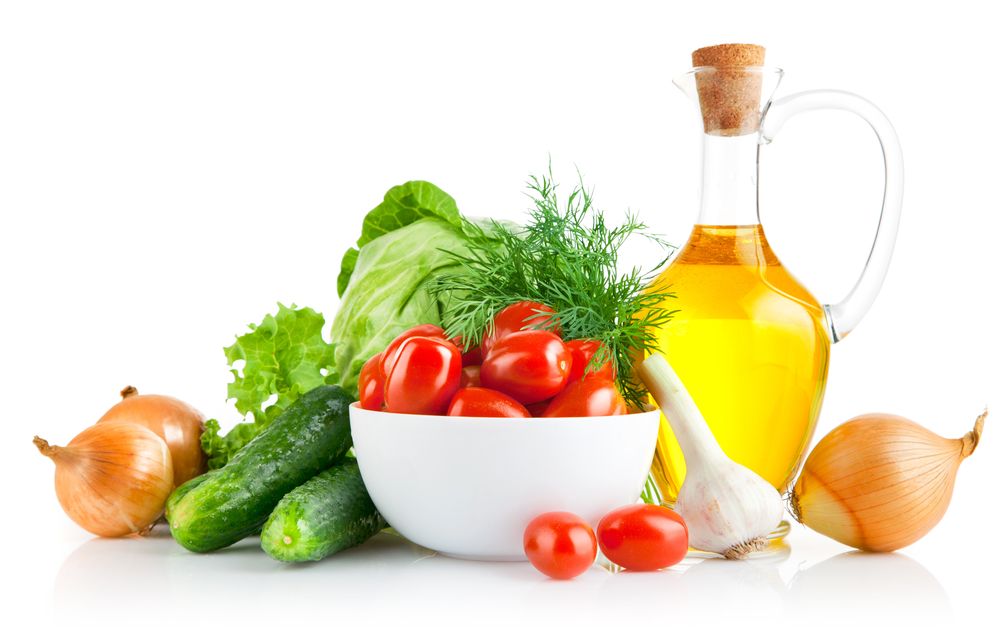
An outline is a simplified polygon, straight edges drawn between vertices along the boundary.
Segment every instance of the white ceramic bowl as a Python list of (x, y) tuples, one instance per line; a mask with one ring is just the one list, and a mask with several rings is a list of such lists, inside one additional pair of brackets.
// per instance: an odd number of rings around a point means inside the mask
[(659, 422), (659, 411), (621, 416), (529, 419), (453, 417), (400, 414), (363, 410), (356, 404), (349, 409), (356, 457), (366, 486), (377, 508), (393, 528), (415, 543), (454, 557), (484, 560), (524, 560), (523, 531), (531, 519), (542, 513), (556, 510), (574, 512), (595, 525), (609, 510), (635, 502), (641, 493), (653, 455)]

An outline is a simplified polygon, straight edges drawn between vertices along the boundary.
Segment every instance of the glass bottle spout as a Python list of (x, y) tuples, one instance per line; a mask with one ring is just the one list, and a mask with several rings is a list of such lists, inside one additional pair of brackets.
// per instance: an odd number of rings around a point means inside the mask
[(702, 130), (702, 175), (701, 202), (698, 225), (755, 225), (759, 223), (757, 200), (759, 131), (761, 120), (782, 77), (781, 69), (767, 67), (721, 68), (705, 66), (696, 68), (676, 78), (674, 82), (697, 106), (699, 126)]

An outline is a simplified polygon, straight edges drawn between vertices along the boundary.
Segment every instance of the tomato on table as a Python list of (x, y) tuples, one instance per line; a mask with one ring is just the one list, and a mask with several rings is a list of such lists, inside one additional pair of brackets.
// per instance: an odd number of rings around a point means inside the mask
[(524, 550), (531, 564), (542, 573), (555, 579), (571, 579), (585, 572), (595, 561), (597, 550), (597, 540), (591, 527), (583, 518), (568, 512), (549, 512), (534, 518), (525, 529), (523, 540)]
[(458, 390), (450, 404), (447, 415), (452, 416), (491, 417), (531, 418), (531, 415), (525, 407), (509, 396), (497, 391), (479, 387), (466, 387)]
[(461, 376), (461, 356), (457, 348), (446, 340), (419, 336), (405, 339), (398, 349), (396, 357), (385, 380), (385, 411), (401, 413), (443, 415), (453, 396), (459, 387)]
[(449, 343), (453, 343), (445, 336), (445, 332), (441, 327), (430, 324), (424, 324), (416, 326), (405, 331), (392, 340), (382, 353), (382, 358), (380, 362), (380, 369), (383, 380), (387, 377), (398, 354), (400, 347), (404, 341), (413, 337), (426, 337), (440, 340)]
[(593, 358), (604, 345), (599, 341), (591, 339), (578, 339), (565, 342), (573, 358), (573, 362), (569, 380), (571, 382), (585, 378), (602, 378), (606, 380), (614, 381), (616, 377), (616, 372), (613, 361), (609, 359), (595, 368), (589, 368)]
[(370, 358), (363, 366), (359, 376), (359, 401), (362, 408), (369, 410), (381, 410), (384, 403), (384, 380), (380, 367), (382, 352)]
[(568, 379), (572, 363), (572, 358), (569, 351), (559, 337), (549, 331), (529, 330), (509, 334), (496, 341), (486, 356), (481, 367), (480, 379), (483, 386), (503, 392), (525, 405), (541, 401), (551, 397), (562, 391)]
[(612, 381), (596, 378), (584, 378), (586, 379), (569, 383), (562, 392), (555, 397), (545, 410), (544, 417), (573, 417), (621, 415), (627, 414), (627, 404)]
[[(555, 313), (551, 307), (541, 303), (530, 301), (520, 301), (506, 307), (497, 312), (492, 321), (492, 327), (488, 326), (483, 337), (481, 345), (482, 357), (485, 358), (498, 340), (511, 333), (525, 330), (542, 329), (547, 329), (546, 324), (549, 316)], [(558, 336), (561, 332), (558, 326), (550, 330)]]
[(652, 571), (672, 566), (684, 558), (688, 549), (688, 530), (682, 517), (674, 511), (660, 505), (636, 504), (616, 509), (605, 516), (598, 525), (597, 536), (601, 550), (609, 560), (627, 569), (635, 571)]

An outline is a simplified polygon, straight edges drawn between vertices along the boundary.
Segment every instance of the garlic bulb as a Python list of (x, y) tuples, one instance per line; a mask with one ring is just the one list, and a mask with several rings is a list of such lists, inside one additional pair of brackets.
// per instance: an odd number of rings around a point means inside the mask
[(811, 528), (840, 542), (867, 551), (893, 551), (917, 541), (938, 523), (948, 508), (959, 464), (974, 451), (979, 442), (986, 415), (985, 411), (976, 421), (973, 430), (960, 439), (945, 439), (903, 417), (885, 414), (870, 414), (857, 417), (837, 427), (821, 440), (809, 455), (791, 494), (791, 508), (796, 519)]
[(783, 511), (782, 499), (776, 489), (754, 472), (728, 458), (719, 446), (699, 410), (672, 368), (660, 354), (653, 354), (638, 366), (638, 373), (665, 415), (681, 447), (687, 466), (686, 478), (679, 492), (675, 508), (688, 525), (690, 545), (698, 549), (718, 553), (729, 559), (740, 559), (767, 546), (767, 536), (780, 522)]

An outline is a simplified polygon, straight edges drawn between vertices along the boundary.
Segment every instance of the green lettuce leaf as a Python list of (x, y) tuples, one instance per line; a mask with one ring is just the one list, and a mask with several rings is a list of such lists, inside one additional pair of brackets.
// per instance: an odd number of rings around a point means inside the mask
[[(209, 459), (209, 468), (220, 467), (285, 409), (303, 394), (323, 384), (336, 382), (336, 375), (330, 372), (334, 361), (334, 347), (323, 339), (322, 332), (325, 321), (321, 314), (309, 308), (287, 307), (279, 303), (277, 314), (266, 316), (259, 325), (250, 325), (250, 332), (237, 337), (234, 344), (224, 349), (234, 380), (228, 386), (228, 397), (234, 401), (236, 409), (250, 420), (237, 425), (224, 436), (220, 436), (220, 426), (216, 420), (208, 420), (202, 439), (202, 447)], [(242, 360), (242, 366), (235, 365)]]
[(411, 181), (391, 188), (385, 195), (383, 201), (366, 215), (362, 227), (362, 232), (357, 242), (357, 248), (350, 248), (343, 257), (337, 285), (338, 295), (343, 297), (357, 264), (360, 249), (377, 238), (400, 229), (423, 219), (433, 218), (451, 225), (459, 230), (463, 230), (465, 225), (454, 199), (435, 185), (425, 181)]

